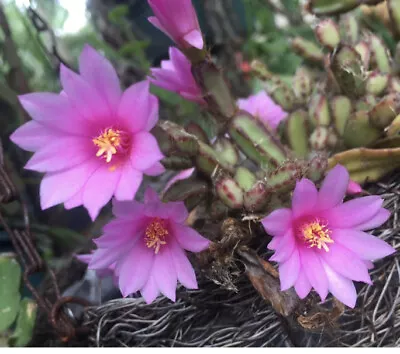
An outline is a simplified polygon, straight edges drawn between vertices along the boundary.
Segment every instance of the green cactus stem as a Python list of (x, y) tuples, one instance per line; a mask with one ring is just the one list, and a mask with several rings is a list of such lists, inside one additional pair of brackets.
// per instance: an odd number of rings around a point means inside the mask
[(251, 171), (246, 168), (241, 166), (237, 168), (235, 175), (235, 179), (236, 181), (242, 189), (246, 192), (250, 190), (253, 186), (256, 181), (256, 177)]
[(308, 8), (310, 12), (318, 16), (324, 16), (341, 14), (352, 10), (356, 8), (361, 4), (370, 5), (375, 5), (385, 0), (309, 0), (308, 4)]
[(359, 54), (361, 58), (364, 68), (369, 68), (370, 64), (371, 54), (371, 49), (370, 44), (366, 41), (362, 41), (358, 43), (357, 43), (354, 48)]
[(387, 74), (382, 73), (378, 72), (371, 72), (368, 77), (367, 81), (366, 82), (366, 92), (376, 96), (380, 96), (386, 89), (389, 83), (389, 75)]
[(234, 142), (235, 142), (246, 156), (262, 166), (270, 165), (278, 166), (287, 159), (287, 152), (275, 134), (271, 131), (263, 124), (246, 112), (242, 111), (237, 114), (231, 121), (229, 125), (229, 133)]
[(309, 152), (308, 141), (308, 115), (306, 111), (302, 110), (297, 110), (288, 116), (285, 122), (285, 136), (286, 140), (296, 156), (300, 158), (306, 158)]
[(372, 54), (371, 61), (373, 65), (372, 66), (377, 68), (381, 73), (391, 73), (391, 65), (389, 56), (389, 52), (388, 48), (384, 45), (383, 41), (377, 36), (373, 34), (369, 34), (369, 40), (371, 47)]
[(263, 181), (257, 181), (250, 190), (245, 193), (244, 198), (244, 206), (247, 211), (252, 212), (259, 212), (265, 209), (271, 200), (272, 194), (271, 190), (268, 188), (267, 184)]
[(358, 183), (370, 182), (377, 181), (387, 174), (400, 167), (400, 148), (374, 149), (358, 148), (356, 149), (348, 150), (332, 156), (329, 160), (329, 168), (333, 168), (336, 164), (340, 164), (346, 167), (349, 172), (351, 179)]
[(198, 124), (194, 122), (191, 122), (187, 124), (184, 126), (186, 132), (195, 136), (201, 141), (207, 144), (209, 144), (209, 140), (207, 134), (202, 127)]
[(328, 101), (326, 96), (322, 94), (315, 94), (311, 99), (309, 109), (309, 116), (310, 122), (312, 127), (323, 126), (330, 126), (331, 120), (329, 108)]
[(195, 177), (190, 177), (190, 178), (179, 180), (170, 186), (163, 194), (162, 198), (164, 202), (184, 201), (192, 197), (196, 197), (200, 201), (205, 198), (206, 195), (209, 191), (209, 186), (206, 182)]
[(179, 171), (193, 167), (193, 163), (192, 159), (189, 158), (184, 156), (169, 156), (160, 161), (164, 167), (169, 170), (172, 170)]
[(345, 127), (350, 116), (352, 111), (352, 102), (348, 97), (344, 96), (337, 96), (332, 99), (330, 103), (330, 107), (332, 115), (336, 130), (341, 137), (344, 132)]
[(317, 126), (312, 133), (309, 138), (309, 142), (312, 149), (318, 151), (327, 149), (329, 145), (328, 144), (329, 129), (325, 126)]
[(339, 26), (331, 19), (324, 19), (318, 23), (315, 29), (315, 34), (320, 44), (332, 52), (340, 42), (341, 38), (340, 35)]
[(214, 181), (215, 189), (216, 193), (222, 202), (227, 206), (232, 209), (240, 209), (243, 207), (244, 199), (244, 191), (235, 180), (227, 176), (223, 176), (218, 178)]
[(389, 126), (386, 131), (386, 135), (389, 137), (395, 136), (399, 134), (400, 132), (400, 115), (399, 115), (395, 117), (395, 118)]
[(393, 31), (398, 39), (400, 39), (400, 0), (386, 0), (389, 14)]
[(300, 66), (297, 70), (292, 82), (293, 91), (299, 103), (306, 104), (312, 92), (314, 84), (314, 80), (312, 74), (309, 69), (304, 66)]
[(369, 112), (370, 120), (371, 124), (380, 129), (384, 129), (391, 124), (398, 114), (400, 114), (400, 94), (390, 94), (385, 97)]
[(300, 160), (298, 161), (289, 161), (283, 164), (278, 168), (267, 175), (266, 180), (267, 185), (272, 193), (282, 193), (287, 192), (292, 190), (295, 185), (297, 180), (299, 180), (303, 177), (306, 172), (307, 168), (307, 163)]
[(237, 164), (239, 160), (239, 153), (236, 147), (229, 138), (223, 137), (218, 137), (214, 144), (213, 145), (214, 150), (216, 151), (220, 159), (224, 160), (226, 163), (233, 166)]
[(220, 169), (232, 173), (233, 171), (232, 167), (219, 157), (217, 152), (213, 148), (206, 144), (199, 142), (199, 148), (198, 153), (195, 158), (196, 166), (198, 169), (200, 171), (211, 177)]
[(328, 161), (327, 157), (323, 154), (318, 154), (311, 159), (309, 160), (308, 167), (306, 174), (306, 177), (310, 179), (315, 182), (319, 181), (323, 178), (328, 167)]
[(302, 57), (306, 60), (312, 63), (322, 66), (324, 61), (324, 54), (321, 49), (315, 43), (305, 39), (301, 37), (295, 37), (291, 42), (291, 44), (293, 51)]
[(344, 42), (350, 44), (355, 44), (358, 42), (360, 34), (360, 28), (359, 23), (355, 16), (351, 14), (347, 14), (343, 16), (341, 16), (339, 24), (340, 30), (340, 35), (343, 41)]

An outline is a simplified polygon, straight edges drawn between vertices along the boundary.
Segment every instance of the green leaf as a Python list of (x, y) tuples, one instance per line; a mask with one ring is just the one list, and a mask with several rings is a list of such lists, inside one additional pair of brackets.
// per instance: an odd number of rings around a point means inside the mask
[(20, 294), (19, 290), (21, 278), (21, 269), (15, 258), (9, 255), (2, 255), (0, 258), (0, 280), (1, 284), (0, 289), (0, 332), (4, 331), (9, 328), (15, 320), (19, 309), (20, 299)]
[(37, 305), (32, 299), (25, 298), (21, 301), (20, 308), (15, 330), (9, 341), (10, 346), (18, 347), (22, 347), (27, 345), (31, 340), (36, 318), (37, 309)]
[(108, 19), (115, 24), (119, 24), (125, 19), (129, 12), (129, 6), (127, 5), (118, 5), (111, 10), (108, 15)]

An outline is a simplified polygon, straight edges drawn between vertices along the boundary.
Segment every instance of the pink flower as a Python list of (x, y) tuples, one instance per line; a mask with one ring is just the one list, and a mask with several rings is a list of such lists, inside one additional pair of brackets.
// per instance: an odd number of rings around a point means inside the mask
[(343, 166), (338, 165), (328, 173), (318, 193), (314, 183), (307, 179), (303, 179), (297, 183), (292, 197), (292, 209), (278, 209), (262, 220), (263, 227), (273, 238), (267, 248), (276, 250), (271, 260), (279, 262), (279, 271), (282, 290), (286, 290), (294, 285), (296, 291), (300, 298), (305, 298), (313, 287), (324, 301), (329, 291), (345, 305), (354, 308), (357, 296), (353, 281), (359, 281), (371, 284), (371, 280), (367, 270), (373, 267), (372, 261), (391, 254), (396, 251), (385, 242), (364, 231), (378, 227), (388, 220), (390, 213), (382, 207), (383, 200), (378, 196), (371, 196), (359, 198), (343, 203), (349, 180), (349, 174)]
[(237, 103), (240, 109), (248, 112), (270, 127), (275, 130), (278, 126), (281, 121), (287, 116), (287, 113), (268, 96), (264, 91), (260, 91), (260, 92), (245, 99), (239, 99)]
[(172, 39), (176, 44), (182, 48), (187, 48), (194, 47), (199, 49), (203, 49), (204, 43), (201, 31), (195, 10), (192, 4), (191, 0), (147, 0), (156, 17), (149, 17), (148, 20), (156, 27)]
[(171, 47), (169, 51), (170, 56), (170, 60), (161, 61), (161, 68), (152, 68), (151, 73), (154, 78), (150, 78), (150, 81), (155, 85), (164, 89), (177, 93), (186, 99), (201, 104), (206, 104), (202, 97), (202, 91), (198, 86), (191, 72), (191, 63), (178, 49)]
[(363, 190), (361, 186), (356, 182), (352, 180), (349, 180), (349, 182), (346, 193), (348, 195), (353, 195), (360, 194)]
[(86, 44), (79, 59), (80, 76), (62, 65), (61, 70), (61, 82), (64, 90), (59, 94), (51, 93), (33, 93), (20, 96), (20, 102), (33, 119), (19, 128), (11, 135), (11, 140), (22, 148), (35, 153), (24, 168), (46, 173), (40, 185), (41, 206), (44, 210), (62, 202), (68, 210), (83, 204), (87, 209), (94, 220), (102, 207), (114, 196), (119, 200), (130, 200), (134, 198), (143, 178), (143, 174), (157, 175), (165, 171), (159, 161), (163, 158), (156, 139), (149, 132), (158, 120), (158, 99), (149, 93), (149, 82), (145, 81), (135, 84), (122, 93), (117, 75), (110, 62)]
[(155, 192), (150, 188), (146, 190), (144, 205), (135, 201), (127, 202), (114, 202), (113, 209), (116, 218), (104, 227), (104, 235), (94, 241), (98, 248), (88, 260), (88, 268), (103, 272), (108, 269), (114, 271), (121, 293), (125, 296), (140, 291), (146, 302), (150, 303), (161, 293), (175, 302), (177, 281), (187, 288), (192, 289), (197, 288), (196, 277), (192, 266), (187, 258), (185, 251), (199, 252), (209, 247), (209, 241), (192, 229), (184, 225), (188, 214), (183, 202), (175, 202), (163, 204)]

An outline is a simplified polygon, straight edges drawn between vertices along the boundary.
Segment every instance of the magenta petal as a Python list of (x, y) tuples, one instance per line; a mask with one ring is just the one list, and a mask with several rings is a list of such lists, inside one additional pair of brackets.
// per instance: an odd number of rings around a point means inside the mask
[(97, 91), (93, 88), (80, 76), (61, 64), (60, 71), (60, 79), (64, 90), (67, 95), (69, 100), (84, 117), (91, 121), (98, 120), (101, 118), (107, 118), (112, 115), (112, 113), (107, 104)]
[(175, 302), (176, 297), (177, 275), (173, 261), (171, 255), (170, 250), (168, 246), (164, 246), (160, 251), (155, 257), (154, 264), (151, 274), (153, 275), (160, 292), (171, 300)]
[(87, 209), (92, 220), (95, 220), (101, 209), (109, 201), (110, 201), (118, 185), (121, 175), (120, 169), (116, 169), (115, 171), (110, 171), (108, 166), (103, 165), (98, 168), (90, 177), (87, 182), (84, 189), (83, 194), (83, 204)]
[(358, 258), (356, 254), (352, 252), (348, 249), (336, 242), (329, 245), (329, 252), (321, 252), (322, 257), (325, 262), (336, 272), (351, 280), (360, 281), (371, 284), (371, 280), (366, 266), (364, 262)]
[(279, 264), (279, 273), (281, 286), (281, 290), (284, 291), (288, 289), (295, 284), (299, 274), (300, 268), (300, 259), (298, 250), (295, 250), (290, 257), (290, 258), (283, 263)]
[(360, 258), (364, 260), (376, 260), (387, 256), (394, 253), (396, 251), (390, 245), (376, 237), (372, 235), (366, 233), (362, 231), (351, 230), (347, 229), (337, 229), (333, 231), (332, 238), (344, 247), (353, 252)]
[(204, 45), (204, 43), (202, 35), (200, 31), (196, 29), (195, 29), (184, 36), (183, 39), (192, 46), (198, 49), (202, 49)]
[(209, 247), (210, 241), (203, 237), (198, 232), (191, 228), (181, 224), (176, 223), (171, 221), (170, 223), (171, 231), (173, 235), (176, 239), (179, 244), (183, 249), (193, 252), (201, 252)]
[(328, 283), (329, 291), (340, 301), (351, 308), (355, 307), (357, 296), (356, 290), (353, 282), (347, 278), (344, 277), (337, 273), (324, 262), (322, 262), (323, 267), (328, 279)]
[(144, 174), (148, 176), (158, 176), (164, 173), (165, 173), (166, 169), (165, 168), (160, 162), (156, 162), (154, 165), (147, 169), (143, 171)]
[(134, 169), (128, 160), (122, 168), (121, 166), (121, 176), (117, 187), (115, 191), (115, 199), (122, 201), (129, 201), (135, 198), (136, 193), (139, 188), (143, 178), (143, 173), (138, 171)]
[(291, 209), (279, 209), (274, 211), (266, 217), (261, 221), (267, 233), (274, 236), (279, 235), (283, 235), (288, 229), (291, 225), (292, 215)]
[(289, 259), (292, 254), (294, 250), (296, 245), (296, 241), (292, 229), (289, 229), (283, 237), (281, 242), (276, 250), (274, 255), (270, 258), (273, 261), (280, 262), (284, 262), (288, 259)]
[(112, 65), (109, 61), (93, 48), (86, 43), (79, 58), (79, 65), (80, 73), (85, 80), (104, 98), (108, 105), (111, 112), (116, 112), (117, 110), (122, 93), (118, 77), (116, 72)]
[(279, 235), (281, 236), (274, 236), (270, 242), (269, 243), (267, 247), (268, 249), (272, 250), (276, 250), (278, 248), (282, 241), (283, 237), (283, 235)]
[(118, 201), (114, 199), (113, 202), (113, 213), (116, 217), (121, 218), (127, 218), (129, 219), (135, 216), (141, 217), (143, 214), (144, 208), (143, 204), (140, 203), (133, 200), (128, 202)]
[(321, 262), (315, 251), (311, 249), (304, 247), (299, 248), (302, 267), (302, 269), (305, 273), (309, 282), (319, 295), (322, 301), (324, 301), (328, 293), (328, 281), (325, 273), (323, 270)]
[(129, 251), (129, 247), (127, 250), (125, 246), (117, 246), (113, 248), (97, 249), (93, 254), (93, 256), (88, 266), (89, 269), (102, 269), (107, 268), (123, 256), (126, 251)]
[(326, 176), (319, 191), (318, 200), (318, 205), (319, 209), (327, 209), (336, 206), (342, 202), (346, 192), (349, 182), (349, 174), (346, 168), (340, 165), (336, 165)]
[(80, 191), (91, 175), (98, 167), (98, 162), (96, 158), (83, 164), (74, 167), (68, 170), (59, 172), (46, 174), (42, 180), (40, 187), (41, 206), (43, 210), (64, 202), (75, 196)]
[(184, 286), (189, 289), (197, 289), (198, 287), (195, 273), (193, 268), (187, 257), (185, 251), (180, 247), (176, 241), (172, 238), (169, 244), (172, 258), (175, 268), (177, 275), (178, 281)]
[(88, 136), (87, 127), (87, 123), (83, 117), (79, 113), (69, 100), (67, 96), (60, 95), (53, 93), (45, 93), (32, 93), (19, 96), (19, 101), (24, 108), (34, 120), (44, 125), (64, 132), (84, 136)]
[(125, 91), (119, 104), (118, 115), (129, 128), (132, 133), (137, 133), (143, 131), (149, 124), (149, 118), (151, 118), (154, 122), (154, 116), (149, 116), (154, 113), (154, 99), (149, 91), (149, 81), (145, 80), (131, 86)]
[(316, 204), (318, 196), (317, 190), (313, 182), (307, 179), (303, 178), (300, 182), (297, 182), (293, 195), (292, 201), (292, 205), (293, 215), (297, 217), (304, 215), (313, 210)]
[(158, 99), (156, 96), (152, 95), (150, 97), (150, 103), (149, 114), (146, 127), (145, 128), (146, 131), (151, 131), (154, 127), (158, 121), (159, 117), (159, 104)]
[(25, 166), (26, 169), (34, 170), (40, 172), (54, 172), (71, 168), (92, 158), (93, 156), (93, 146), (90, 140), (84, 137), (72, 136), (68, 136), (66, 137), (62, 137), (56, 138), (45, 143), (32, 157)]
[(164, 158), (164, 157), (159, 148), (158, 143), (154, 136), (147, 132), (142, 132), (135, 135), (132, 144), (132, 150), (130, 158), (132, 163), (133, 168), (140, 171), (144, 171), (152, 166), (159, 161)]
[(366, 196), (368, 197), (357, 198), (344, 203), (326, 212), (324, 217), (327, 219), (331, 228), (351, 228), (368, 221), (369, 220), (376, 215), (382, 206), (383, 201), (381, 197), (375, 196)]
[(123, 296), (125, 297), (136, 292), (145, 286), (148, 280), (150, 272), (152, 268), (155, 257), (154, 251), (145, 246), (144, 240), (139, 239), (128, 254), (121, 260), (122, 264), (119, 268), (119, 287)]
[(160, 199), (156, 191), (150, 187), (147, 187), (145, 191), (144, 200), (145, 204), (152, 203), (160, 203)]
[(388, 210), (381, 208), (375, 216), (365, 222), (358, 225), (354, 226), (355, 229), (364, 231), (371, 230), (378, 227), (382, 225), (390, 218), (391, 214)]
[(169, 218), (175, 222), (177, 223), (181, 223), (181, 224), (185, 222), (189, 214), (185, 205), (184, 202), (171, 202), (169, 203), (168, 204)]
[(150, 275), (147, 282), (143, 288), (140, 291), (146, 303), (149, 304), (153, 302), (158, 296), (160, 293), (159, 289), (156, 282), (154, 278), (154, 276)]
[(10, 136), (10, 140), (15, 144), (25, 150), (30, 151), (37, 151), (39, 148), (44, 146), (46, 142), (50, 141), (54, 139), (58, 139), (64, 135), (64, 134), (57, 130), (46, 126), (37, 122), (32, 120), (26, 123), (21, 126)]
[(301, 299), (304, 299), (310, 292), (312, 288), (312, 287), (306, 276), (304, 269), (300, 268), (299, 274), (295, 284), (295, 288), (296, 292)]

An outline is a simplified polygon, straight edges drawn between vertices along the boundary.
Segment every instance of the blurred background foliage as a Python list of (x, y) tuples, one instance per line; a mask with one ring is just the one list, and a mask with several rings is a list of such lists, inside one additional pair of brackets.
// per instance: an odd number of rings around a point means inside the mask
[[(76, 250), (88, 248), (90, 238), (98, 235), (102, 226), (110, 219), (110, 208), (106, 208), (95, 223), (91, 223), (85, 210), (81, 207), (66, 212), (62, 205), (42, 212), (39, 203), (39, 183), (42, 176), (22, 169), (30, 155), (13, 145), (8, 138), (12, 131), (29, 119), (18, 104), (17, 95), (29, 92), (44, 91), (58, 92), (60, 88), (58, 77), (59, 67), (62, 63), (76, 70), (78, 58), (84, 44), (88, 43), (106, 55), (113, 63), (125, 87), (146, 77), (151, 67), (168, 58), (168, 47), (173, 43), (146, 21), (151, 11), (145, 0), (0, 0), (0, 139), (4, 148), (7, 168), (27, 204), (31, 217), (32, 231), (41, 254), (53, 267), (61, 269), (69, 261)], [(291, 50), (290, 39), (296, 35), (315, 41), (310, 21), (303, 14), (301, 0), (224, 0), (212, 1), (194, 0), (201, 26), (214, 59), (223, 67), (236, 97), (245, 97), (259, 88), (258, 82), (247, 75), (250, 60), (257, 58), (265, 63), (270, 70), (286, 80), (293, 75), (303, 60)], [(152, 88), (161, 100), (161, 118), (184, 124), (194, 120), (213, 137), (214, 131), (212, 120), (194, 104), (185, 101), (177, 95), (157, 88)], [(18, 301), (13, 314), (0, 329), (0, 345), (25, 345), (32, 330), (32, 304), (27, 300)], [(21, 207), (16, 201), (5, 206), (0, 204), (0, 209), (10, 225), (17, 228), (23, 226)], [(365, 17), (366, 24), (372, 28), (386, 41), (389, 48), (394, 49), (395, 44), (389, 35), (385, 22), (373, 15)], [(13, 251), (5, 231), (0, 228), (0, 253)], [(0, 272), (18, 272), (7, 257), (0, 260)], [(43, 280), (38, 276), (34, 281), (38, 284)], [(0, 285), (0, 300), (4, 297)], [(19, 280), (14, 287), (21, 288)]]

